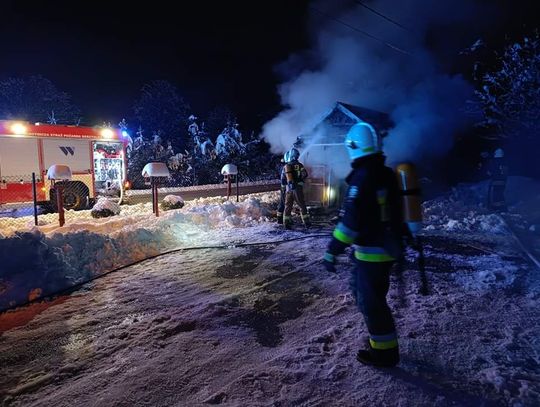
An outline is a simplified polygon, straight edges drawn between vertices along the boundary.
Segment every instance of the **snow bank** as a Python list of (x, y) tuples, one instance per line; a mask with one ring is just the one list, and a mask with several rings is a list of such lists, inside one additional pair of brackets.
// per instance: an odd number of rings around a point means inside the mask
[(423, 203), (423, 211), (425, 230), (429, 231), (472, 232), (484, 233), (488, 232), (500, 235), (504, 235), (509, 233), (503, 220), (499, 215), (489, 212), (484, 204), (485, 198), (487, 191), (487, 182), (469, 185), (464, 184), (452, 189), (451, 193), (445, 196), (440, 197)]
[(37, 227), (23, 223), (27, 229), (6, 232), (0, 239), (0, 257), (3, 261), (0, 277), (0, 310), (26, 301), (30, 292), (38, 292), (43, 296), (74, 285), (106, 271), (152, 256), (171, 248), (223, 244), (228, 241), (227, 229), (244, 227), (267, 221), (270, 211), (267, 207), (279, 198), (277, 194), (255, 194), (236, 203), (216, 198), (188, 203), (186, 212), (170, 211), (157, 218), (152, 215), (152, 207), (150, 203), (123, 207), (121, 215), (108, 218), (93, 219), (88, 211), (81, 211), (63, 227), (58, 226), (55, 213), (50, 219), (50, 223)]
[(261, 221), (268, 221), (271, 213), (261, 200), (256, 198), (249, 198), (242, 202), (236, 203), (229, 201), (220, 204), (216, 204), (200, 206), (192, 206), (187, 210), (186, 214), (191, 217), (194, 222), (198, 224), (225, 225), (237, 227), (240, 226), (252, 226)]
[[(508, 184), (506, 196), (509, 204), (509, 208), (512, 212), (520, 214), (529, 224), (529, 227), (536, 225), (536, 233), (538, 233), (538, 229), (540, 222), (540, 181), (522, 177), (511, 177)], [(535, 232), (534, 227), (532, 232)]]

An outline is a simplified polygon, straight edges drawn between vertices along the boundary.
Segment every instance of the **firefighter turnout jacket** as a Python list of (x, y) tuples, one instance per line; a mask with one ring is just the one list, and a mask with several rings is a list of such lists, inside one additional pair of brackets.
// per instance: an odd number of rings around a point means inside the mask
[(332, 240), (325, 255), (325, 260), (335, 263), (335, 256), (344, 252), (345, 248), (353, 244), (355, 245), (354, 255), (357, 260), (368, 262), (386, 262), (393, 261), (400, 257), (402, 252), (401, 237), (403, 225), (402, 207), (396, 175), (391, 168), (385, 166), (385, 156), (381, 154), (375, 154), (357, 159), (352, 164), (353, 170), (345, 180), (349, 186), (343, 207), (341, 219), (334, 231)]
[(281, 172), (281, 185), (284, 186), (291, 183), (295, 185), (303, 185), (306, 178), (307, 178), (308, 174), (303, 164), (298, 161), (292, 161), (284, 165)]

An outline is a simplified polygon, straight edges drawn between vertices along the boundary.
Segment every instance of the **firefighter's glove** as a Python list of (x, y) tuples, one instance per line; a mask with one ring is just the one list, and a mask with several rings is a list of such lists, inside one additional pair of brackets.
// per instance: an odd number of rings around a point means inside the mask
[(287, 192), (291, 192), (295, 190), (295, 186), (293, 182), (289, 182), (287, 185), (286, 190)]
[(327, 271), (331, 273), (336, 273), (336, 261), (335, 256), (328, 252), (326, 252), (323, 258), (323, 264), (326, 270)]

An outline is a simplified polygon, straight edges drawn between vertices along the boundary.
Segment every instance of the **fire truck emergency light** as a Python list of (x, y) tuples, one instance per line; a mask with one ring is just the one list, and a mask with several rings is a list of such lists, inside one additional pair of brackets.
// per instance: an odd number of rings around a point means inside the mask
[(11, 132), (16, 135), (23, 135), (27, 133), (27, 129), (25, 125), (22, 123), (13, 123), (10, 127)]
[(106, 139), (110, 139), (114, 137), (114, 131), (109, 128), (103, 128), (100, 133), (102, 137)]

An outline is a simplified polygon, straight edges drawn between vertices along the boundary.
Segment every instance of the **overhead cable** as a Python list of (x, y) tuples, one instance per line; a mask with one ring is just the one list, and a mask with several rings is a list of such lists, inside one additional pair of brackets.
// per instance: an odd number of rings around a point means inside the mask
[(363, 2), (359, 0), (353, 0), (355, 3), (367, 9), (373, 13), (388, 21), (397, 26), (409, 32), (413, 32), (410, 29), (404, 26), (398, 22), (390, 18), (367, 5)]
[(366, 31), (357, 28), (339, 19), (334, 17), (328, 13), (325, 12), (313, 6), (310, 6), (313, 10), (330, 19), (338, 23), (343, 25), (352, 30), (362, 34), (367, 37), (375, 41), (379, 42), (392, 49), (403, 54), (407, 55), (411, 55), (411, 53), (382, 39), (375, 36)]

